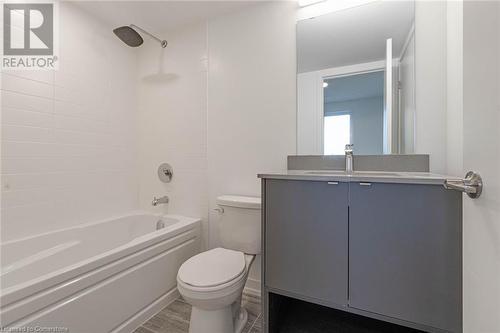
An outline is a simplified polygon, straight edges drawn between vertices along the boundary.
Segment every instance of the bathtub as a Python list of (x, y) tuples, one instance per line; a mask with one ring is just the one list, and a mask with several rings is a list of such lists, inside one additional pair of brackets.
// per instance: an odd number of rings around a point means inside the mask
[(177, 270), (184, 261), (200, 251), (200, 220), (176, 215), (157, 215), (141, 212), (135, 212), (120, 217), (11, 241), (1, 244), (0, 307), (0, 328), (22, 328), (27, 332), (49, 328), (51, 332), (93, 333), (116, 332), (130, 332), (152, 315), (178, 297), (176, 282)]

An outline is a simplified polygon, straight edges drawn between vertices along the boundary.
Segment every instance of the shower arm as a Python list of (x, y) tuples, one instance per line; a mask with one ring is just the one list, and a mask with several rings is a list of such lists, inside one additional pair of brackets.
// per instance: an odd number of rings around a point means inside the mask
[(132, 28), (140, 30), (143, 33), (154, 39), (160, 43), (163, 48), (165, 48), (167, 45), (168, 44), (166, 40), (162, 40), (155, 36), (150, 33), (149, 32), (134, 24), (132, 24), (128, 25)]

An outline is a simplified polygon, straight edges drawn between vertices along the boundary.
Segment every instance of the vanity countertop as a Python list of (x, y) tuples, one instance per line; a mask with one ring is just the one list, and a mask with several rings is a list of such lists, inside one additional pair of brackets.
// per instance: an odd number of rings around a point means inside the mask
[(446, 179), (458, 180), (460, 178), (425, 172), (392, 172), (370, 171), (355, 171), (351, 174), (347, 174), (341, 170), (288, 170), (283, 172), (258, 174), (258, 178), (269, 179), (304, 180), (317, 181), (329, 181), (352, 182), (367, 182), (390, 183), (415, 184), (443, 185)]

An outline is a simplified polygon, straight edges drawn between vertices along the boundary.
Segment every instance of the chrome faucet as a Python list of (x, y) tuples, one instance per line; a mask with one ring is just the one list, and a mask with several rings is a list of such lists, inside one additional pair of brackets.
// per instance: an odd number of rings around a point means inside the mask
[(348, 174), (352, 174), (353, 172), (353, 144), (346, 144), (345, 147), (345, 172)]
[(168, 196), (164, 196), (159, 198), (154, 197), (152, 201), (152, 205), (155, 206), (159, 205), (160, 204), (166, 204), (170, 201), (169, 200)]

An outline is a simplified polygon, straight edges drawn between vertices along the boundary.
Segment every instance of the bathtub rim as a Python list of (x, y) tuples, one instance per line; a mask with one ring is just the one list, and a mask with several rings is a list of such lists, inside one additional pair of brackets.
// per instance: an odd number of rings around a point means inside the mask
[(4, 242), (0, 242), (0, 246), (9, 245), (13, 243), (24, 241), (28, 241), (40, 237), (48, 236), (55, 233), (64, 232), (81, 229), (97, 225), (108, 222), (133, 216), (144, 215), (154, 216), (159, 218), (166, 217), (175, 217), (173, 216), (181, 217), (181, 215), (170, 214), (149, 212), (142, 210), (133, 210), (123, 214), (115, 215), (105, 218), (99, 219), (96, 221), (87, 222), (68, 227), (60, 228), (45, 232), (40, 233), (33, 235), (25, 236), (13, 239), (10, 239)]
[[(81, 275), (96, 269), (100, 267), (128, 256), (134, 253), (194, 228), (201, 226), (201, 218), (197, 218), (174, 214), (158, 214), (139, 211), (120, 216), (125, 217), (137, 215), (149, 215), (156, 216), (160, 218), (172, 218), (179, 221), (160, 230), (155, 230), (150, 233), (132, 239), (128, 242), (112, 249), (85, 259), (43, 275), (9, 287), (0, 290), (0, 308), (8, 307), (12, 303), (17, 302), (25, 298), (57, 285), (76, 278)], [(24, 240), (39, 236), (57, 232), (81, 228), (92, 225), (112, 221), (116, 218), (111, 218), (100, 221), (72, 227), (15, 240), (16, 241)]]

